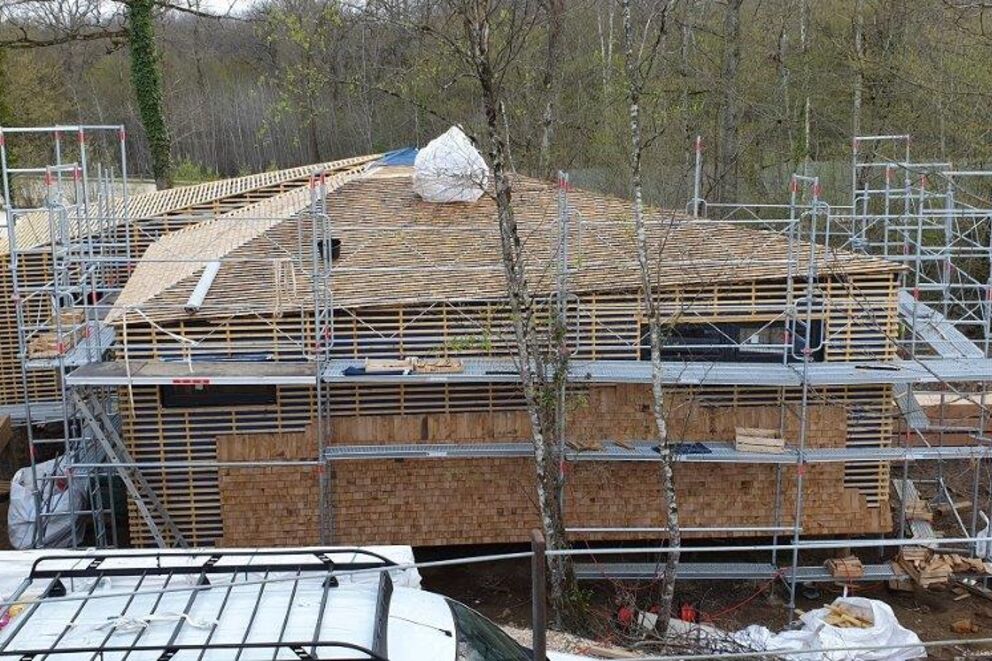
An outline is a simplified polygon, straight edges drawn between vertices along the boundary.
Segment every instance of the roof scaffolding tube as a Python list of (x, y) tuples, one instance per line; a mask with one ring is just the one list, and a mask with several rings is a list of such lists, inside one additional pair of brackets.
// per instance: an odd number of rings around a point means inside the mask
[(212, 261), (207, 263), (196, 286), (190, 295), (183, 309), (189, 314), (196, 314), (199, 310), (212, 284), (220, 269), (221, 261)]

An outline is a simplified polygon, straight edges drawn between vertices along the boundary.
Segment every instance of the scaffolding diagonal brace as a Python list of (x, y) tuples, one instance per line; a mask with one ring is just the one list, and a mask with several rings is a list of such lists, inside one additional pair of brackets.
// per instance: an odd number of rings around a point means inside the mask
[(153, 489), (139, 470), (132, 466), (133, 462), (122, 440), (99, 402), (89, 401), (74, 390), (72, 394), (76, 406), (90, 430), (99, 442), (110, 461), (117, 465), (117, 472), (159, 547), (168, 546), (159, 525), (159, 520), (171, 537), (174, 545), (181, 548), (189, 548), (186, 540), (164, 507)]

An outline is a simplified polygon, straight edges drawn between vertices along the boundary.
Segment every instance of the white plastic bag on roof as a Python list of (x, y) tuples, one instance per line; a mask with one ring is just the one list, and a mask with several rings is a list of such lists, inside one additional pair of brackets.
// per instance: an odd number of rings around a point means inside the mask
[[(776, 656), (792, 660), (822, 659), (829, 661), (907, 661), (911, 659), (924, 658), (928, 655), (917, 634), (901, 626), (890, 607), (882, 601), (857, 597), (835, 599), (834, 605), (846, 604), (861, 610), (870, 611), (875, 625), (869, 628), (841, 628), (828, 624), (825, 620), (829, 613), (828, 609), (823, 608), (810, 611), (801, 616), (802, 628), (797, 631), (790, 631), (774, 634), (764, 627), (751, 626), (733, 635), (740, 644), (758, 651), (784, 651)], [(886, 649), (845, 649), (859, 647), (883, 647)], [(837, 651), (813, 653), (808, 650), (830, 650)]]
[[(58, 458), (35, 465), (39, 486), (42, 490), (42, 505), (51, 515), (45, 517), (44, 534), (40, 546), (47, 548), (71, 548), (73, 541), (73, 526), (75, 526), (77, 541), (81, 541), (84, 533), (84, 519), (75, 513), (85, 509), (86, 493), (86, 478), (82, 475), (73, 480), (70, 494), (69, 479), (65, 477)], [(36, 504), (32, 488), (31, 466), (19, 468), (12, 479), (8, 515), (8, 533), (11, 546), (16, 549), (32, 548), (35, 536)], [(57, 479), (44, 479), (52, 477)]]
[(983, 512), (979, 510), (979, 516), (984, 520), (985, 526), (976, 535), (977, 540), (976, 545), (976, 555), (986, 560), (992, 560), (992, 530), (987, 515)]
[(440, 203), (461, 202), (474, 202), (480, 198), (489, 180), (489, 169), (482, 156), (475, 148), (471, 141), (457, 126), (453, 126), (442, 135), (429, 142), (427, 146), (420, 150), (415, 158), (413, 183), (414, 191), (427, 201)]

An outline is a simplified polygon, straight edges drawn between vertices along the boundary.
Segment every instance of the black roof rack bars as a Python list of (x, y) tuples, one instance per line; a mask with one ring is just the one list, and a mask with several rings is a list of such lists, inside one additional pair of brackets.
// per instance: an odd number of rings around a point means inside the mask
[[(0, 660), (39, 661), (43, 659), (77, 658), (87, 655), (97, 658), (104, 653), (113, 653), (158, 652), (157, 661), (169, 661), (184, 651), (203, 652), (218, 650), (236, 651), (239, 658), (245, 650), (264, 650), (275, 658), (280, 651), (293, 653), (296, 658), (318, 661), (321, 648), (355, 652), (354, 661), (387, 661), (387, 628), (393, 584), (388, 570), (379, 574), (370, 647), (346, 641), (322, 639), (321, 629), (329, 594), (337, 584), (336, 580), (323, 580), (323, 594), (312, 639), (303, 641), (283, 640), (293, 599), (304, 572), (326, 573), (333, 579), (332, 572), (394, 567), (397, 563), (373, 551), (348, 547), (319, 548), (246, 551), (203, 550), (199, 551), (129, 553), (97, 553), (92, 556), (54, 555), (38, 558), (15, 598), (33, 581), (48, 581), (41, 598), (35, 600), (10, 628), (0, 632)], [(215, 589), (225, 592), (217, 616), (221, 615), (233, 589), (239, 584), (236, 577), (264, 573), (263, 583), (254, 596), (252, 614), (240, 641), (213, 641), (218, 623), (212, 625), (206, 639), (198, 643), (177, 643), (185, 621), (179, 618), (167, 642), (143, 641), (144, 629), (127, 645), (109, 644), (111, 633), (106, 634), (101, 644), (79, 646), (67, 645), (63, 639), (70, 626), (47, 648), (35, 647), (37, 640), (25, 641), (31, 648), (18, 648), (15, 638), (29, 630), (26, 626), (47, 598), (65, 595), (68, 581), (79, 578), (94, 579), (88, 596), (82, 598), (76, 612), (80, 613), (104, 577), (123, 576), (138, 579), (137, 591), (148, 576), (165, 576), (165, 584), (151, 608), (151, 614), (155, 613), (171, 580), (178, 575), (200, 575), (202, 587), (207, 574), (227, 574), (233, 579), (214, 588), (208, 585), (200, 589)], [(275, 639), (248, 641), (265, 591), (265, 581), (278, 571), (295, 574), (290, 600)], [(183, 614), (189, 613), (200, 590), (191, 585)], [(116, 566), (108, 560), (128, 559), (128, 566)], [(132, 595), (119, 613), (123, 616), (134, 600)], [(346, 562), (334, 561), (339, 556), (353, 556)], [(80, 563), (79, 569), (65, 566)]]
[[(272, 549), (252, 551), (201, 550), (197, 551), (132, 553), (96, 552), (87, 566), (69, 569), (63, 567), (47, 569), (42, 565), (49, 563), (78, 561), (85, 558), (75, 555), (48, 555), (40, 557), (33, 563), (29, 576), (31, 580), (59, 577), (63, 579), (122, 576), (133, 576), (140, 572), (149, 575), (172, 575), (251, 572), (280, 571), (355, 571), (395, 566), (395, 562), (378, 553), (364, 549), (347, 547), (292, 549)], [(122, 559), (135, 562), (141, 560), (155, 560), (148, 566), (103, 567), (107, 560)], [(312, 556), (312, 561), (252, 562), (261, 557)], [(190, 565), (160, 564), (171, 558), (202, 558), (203, 562)], [(338, 554), (352, 554), (369, 559), (365, 561), (336, 562), (330, 557)], [(226, 561), (239, 556), (250, 560), (241, 564)], [(224, 564), (217, 566), (221, 560), (225, 560)]]
[(5, 650), (0, 654), (0, 659), (15, 657), (22, 661), (33, 661), (37, 657), (57, 657), (70, 654), (86, 654), (97, 655), (104, 653), (161, 652), (158, 661), (167, 661), (180, 652), (185, 651), (203, 652), (221, 650), (241, 651), (252, 650), (266, 650), (274, 652), (280, 650), (291, 650), (299, 659), (319, 661), (320, 657), (307, 650), (311, 647), (350, 650), (361, 655), (347, 658), (334, 657), (334, 661), (388, 661), (387, 657), (379, 655), (373, 650), (355, 644), (337, 641), (309, 641), (302, 641), (222, 643), (155, 645), (157, 644), (131, 645), (90, 646)]
[(390, 603), (393, 591), (393, 584), (388, 572), (381, 572), (379, 577), (372, 642), (372, 649), (375, 654), (382, 658), (388, 658), (387, 645), (387, 631)]

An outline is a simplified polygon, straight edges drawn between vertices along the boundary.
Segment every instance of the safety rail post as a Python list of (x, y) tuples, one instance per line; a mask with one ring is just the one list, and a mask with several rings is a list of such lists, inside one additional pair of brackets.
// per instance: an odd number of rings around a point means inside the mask
[(533, 661), (546, 661), (547, 656), (546, 643), (547, 617), (546, 582), (546, 543), (541, 531), (534, 529), (531, 533), (532, 569), (532, 628), (533, 632), (532, 645)]

